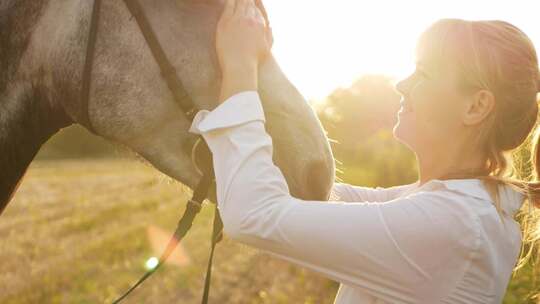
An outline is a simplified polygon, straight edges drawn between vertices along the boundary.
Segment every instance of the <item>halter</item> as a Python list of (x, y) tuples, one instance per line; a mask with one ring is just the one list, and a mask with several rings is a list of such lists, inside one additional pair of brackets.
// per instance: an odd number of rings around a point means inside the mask
[[(194, 219), (201, 209), (202, 203), (207, 196), (209, 188), (215, 183), (211, 151), (203, 138), (199, 136), (192, 150), (192, 159), (198, 172), (203, 175), (195, 189), (192, 198), (188, 200), (185, 212), (179, 221), (177, 227), (166, 248), (159, 259), (157, 266), (147, 272), (129, 289), (113, 303), (119, 303), (157, 270), (168, 258), (178, 243), (187, 233), (191, 227)], [(176, 71), (169, 61), (166, 56), (139, 3), (135, 0), (123, 0), (130, 12), (135, 18), (147, 44), (160, 68), (163, 77), (176, 102), (180, 107), (188, 120), (192, 121), (198, 109), (189, 95), (184, 88), (181, 81), (176, 75)], [(96, 134), (89, 117), (88, 106), (91, 83), (91, 76), (99, 19), (99, 13), (102, 0), (95, 0), (92, 12), (85, 62), (81, 95), (82, 109), (81, 123), (87, 127), (91, 132)], [(212, 263), (215, 246), (222, 238), (223, 224), (216, 204), (211, 243), (210, 255), (208, 263), (202, 300), (203, 304), (208, 302)]]

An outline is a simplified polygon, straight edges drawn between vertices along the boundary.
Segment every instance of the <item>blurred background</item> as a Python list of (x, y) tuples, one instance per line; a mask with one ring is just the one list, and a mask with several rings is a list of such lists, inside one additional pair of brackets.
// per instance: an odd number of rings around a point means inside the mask
[[(123, 147), (110, 144), (75, 125), (61, 131), (44, 146), (31, 166), (18, 192), (0, 219), (0, 303), (96, 303), (109, 302), (142, 274), (160, 252), (183, 210), (189, 191), (158, 172)], [(393, 138), (392, 129), (396, 122), (400, 97), (394, 89), (395, 82), (414, 69), (414, 49), (417, 37), (430, 24), (439, 18), (450, 17), (469, 19), (502, 19), (517, 25), (540, 47), (540, 32), (536, 1), (469, 1), (438, 2), (412, 1), (344, 1), (295, 0), (291, 1), (266, 1), (275, 37), (274, 54), (286, 74), (315, 109), (331, 141), (338, 168), (337, 180), (359, 185), (388, 187), (413, 182), (418, 178), (414, 154)], [(308, 271), (271, 257), (225, 238), (216, 248), (210, 303), (332, 303), (338, 284)], [(169, 263), (132, 295), (125, 303), (198, 303), (202, 294), (213, 212), (211, 206), (205, 206), (190, 232)], [(540, 291), (530, 265), (515, 274), (508, 288), (504, 303), (535, 303), (530, 297)], [(515, 154), (525, 161), (529, 156), (529, 146), (527, 142)], [(524, 174), (531, 168), (522, 167)]]

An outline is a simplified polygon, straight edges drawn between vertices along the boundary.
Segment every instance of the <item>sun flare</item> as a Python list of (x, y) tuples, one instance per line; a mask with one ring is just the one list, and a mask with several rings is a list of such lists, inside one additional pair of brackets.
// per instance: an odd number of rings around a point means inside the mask
[(513, 23), (524, 31), (540, 49), (540, 30), (537, 11), (523, 8), (536, 6), (535, 1), (516, 1), (510, 6), (508, 2), (498, 1), (467, 1), (459, 0), (450, 2), (402, 1), (362, 1), (340, 0), (329, 1), (313, 0), (278, 1), (274, 0), (266, 0), (265, 4), (268, 11), (275, 38), (273, 50), (274, 55), (289, 78), (306, 98), (321, 100), (337, 87), (350, 85), (356, 78), (367, 73), (381, 73), (398, 79), (404, 76), (414, 68), (414, 50), (417, 38), (425, 28), (438, 19), (443, 18), (482, 19), (500, 19)]

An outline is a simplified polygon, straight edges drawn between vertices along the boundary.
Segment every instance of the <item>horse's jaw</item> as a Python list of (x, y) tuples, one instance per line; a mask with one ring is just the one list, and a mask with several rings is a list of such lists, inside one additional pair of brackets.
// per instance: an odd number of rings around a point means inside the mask
[[(283, 173), (293, 196), (306, 199), (321, 200), (327, 199), (334, 180), (335, 169), (333, 156), (328, 141), (314, 112), (301, 95), (285, 76), (274, 59), (271, 58), (261, 66), (259, 78), (259, 91), (265, 111), (267, 129), (274, 142), (274, 161)], [(193, 189), (201, 178), (192, 162), (192, 148), (197, 136), (187, 132), (191, 124), (178, 109), (172, 110), (167, 113), (173, 112), (174, 116), (162, 117), (160, 128), (152, 128), (145, 134), (135, 137), (124, 143), (147, 160), (157, 169)], [(195, 103), (205, 96), (193, 95)], [(207, 103), (213, 101), (203, 100)]]
[(196, 185), (201, 177), (192, 161), (191, 152), (196, 139), (195, 135), (186, 134), (188, 123), (182, 117), (179, 112), (179, 116), (177, 120), (171, 120), (164, 122), (161, 128), (138, 138), (134, 138), (124, 144), (141, 156), (158, 170), (172, 178), (193, 189)]

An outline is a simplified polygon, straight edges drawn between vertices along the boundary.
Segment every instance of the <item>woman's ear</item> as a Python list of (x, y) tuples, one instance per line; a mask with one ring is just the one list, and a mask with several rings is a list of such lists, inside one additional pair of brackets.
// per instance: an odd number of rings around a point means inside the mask
[(483, 121), (485, 117), (489, 115), (494, 109), (495, 103), (495, 98), (492, 92), (486, 89), (482, 89), (471, 95), (466, 101), (465, 104), (465, 108), (462, 116), (462, 120), (465, 125), (475, 125)]

